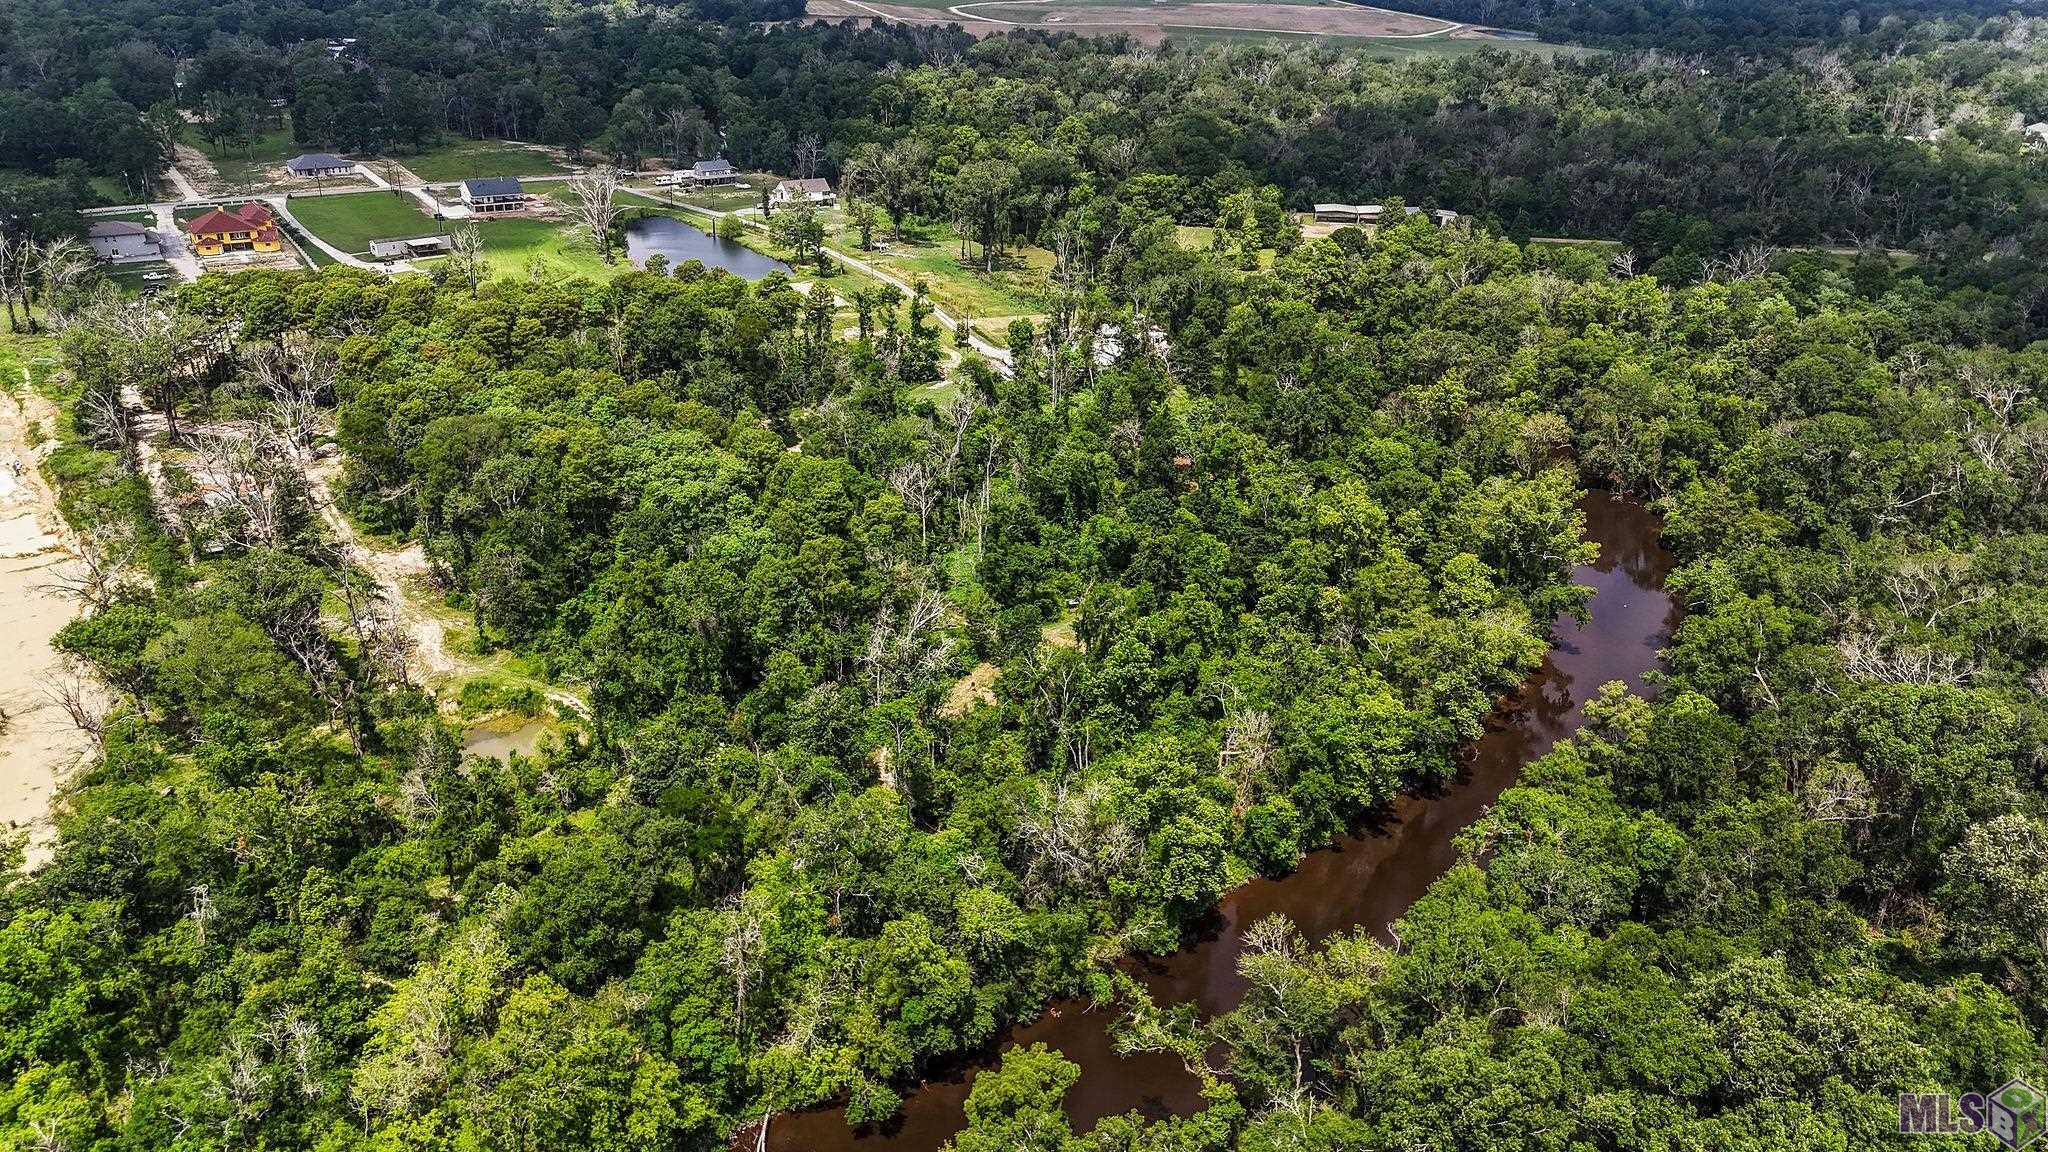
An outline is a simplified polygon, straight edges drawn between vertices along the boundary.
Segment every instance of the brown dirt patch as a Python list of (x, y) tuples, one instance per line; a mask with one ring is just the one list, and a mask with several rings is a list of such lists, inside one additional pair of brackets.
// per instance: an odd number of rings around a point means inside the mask
[(992, 663), (982, 662), (952, 686), (938, 711), (941, 716), (948, 719), (957, 719), (979, 704), (994, 705), (997, 701), (992, 687), (1001, 670)]

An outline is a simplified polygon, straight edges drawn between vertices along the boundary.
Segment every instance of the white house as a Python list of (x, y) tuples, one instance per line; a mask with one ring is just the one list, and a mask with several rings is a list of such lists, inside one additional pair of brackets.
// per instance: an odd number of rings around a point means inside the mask
[(821, 178), (782, 181), (771, 191), (769, 202), (772, 209), (802, 203), (818, 206), (829, 206), (836, 203), (836, 194), (828, 180)]
[(1373, 225), (1378, 223), (1384, 211), (1383, 206), (1376, 204), (1357, 205), (1336, 203), (1317, 203), (1314, 208), (1314, 218), (1315, 222), (1357, 225)]
[(380, 261), (388, 261), (443, 254), (450, 250), (452, 243), (449, 237), (442, 235), (427, 236), (401, 239), (372, 240), (369, 247), (371, 258)]
[(676, 173), (677, 183), (700, 187), (732, 185), (737, 182), (738, 172), (730, 162), (724, 159), (697, 161), (690, 169)]
[(153, 231), (128, 222), (110, 220), (94, 222), (89, 228), (88, 239), (97, 257), (102, 260), (114, 262), (161, 259), (163, 255), (163, 246), (160, 237)]
[(521, 210), (528, 205), (529, 198), (518, 179), (510, 177), (492, 177), (464, 180), (461, 185), (462, 202), (474, 216)]

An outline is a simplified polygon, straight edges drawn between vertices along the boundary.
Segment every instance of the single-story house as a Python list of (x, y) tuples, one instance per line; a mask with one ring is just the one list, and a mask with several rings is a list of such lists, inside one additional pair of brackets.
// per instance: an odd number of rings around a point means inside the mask
[(530, 198), (518, 179), (510, 177), (492, 177), (464, 180), (461, 185), (462, 202), (475, 214), (485, 214), (520, 210), (526, 206)]
[(451, 239), (443, 234), (405, 239), (372, 240), (368, 248), (373, 259), (384, 261), (441, 254), (450, 250), (452, 245)]
[(801, 203), (817, 206), (828, 206), (836, 203), (836, 194), (828, 180), (821, 178), (780, 181), (770, 193), (770, 207), (780, 207)]
[(97, 257), (104, 261), (124, 261), (162, 258), (163, 248), (161, 238), (154, 231), (128, 222), (108, 220), (95, 222), (89, 228), (88, 239)]
[(699, 187), (732, 185), (737, 182), (738, 172), (730, 162), (724, 159), (697, 161), (690, 169), (677, 173), (679, 183), (687, 182)]
[[(1384, 206), (1376, 204), (1353, 205), (1339, 204), (1316, 204), (1313, 219), (1319, 223), (1347, 224), (1371, 228), (1381, 223), (1385, 210)], [(1459, 219), (1459, 212), (1445, 209), (1429, 210), (1430, 219), (1439, 226), (1446, 226)], [(1417, 207), (1404, 207), (1405, 216), (1414, 216), (1423, 213), (1424, 209)]]
[(286, 162), (285, 167), (292, 176), (306, 179), (344, 176), (352, 174), (356, 168), (353, 162), (325, 152), (299, 155)]
[(200, 256), (215, 256), (230, 252), (272, 253), (283, 250), (282, 235), (269, 208), (258, 202), (248, 202), (233, 210), (215, 207), (199, 217), (185, 223), (184, 228), (190, 237), (193, 251)]
[(1375, 204), (1359, 205), (1332, 203), (1315, 204), (1314, 217), (1315, 222), (1356, 225), (1372, 225), (1378, 223), (1384, 211), (1383, 206)]

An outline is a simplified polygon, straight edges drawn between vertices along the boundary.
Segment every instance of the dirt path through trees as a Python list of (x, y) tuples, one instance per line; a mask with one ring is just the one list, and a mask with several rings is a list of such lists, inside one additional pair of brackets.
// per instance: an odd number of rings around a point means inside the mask
[[(480, 677), (503, 677), (507, 672), (503, 661), (459, 653), (450, 643), (448, 612), (421, 543), (415, 542), (394, 550), (367, 541), (335, 503), (334, 494), (341, 476), (339, 456), (312, 461), (305, 469), (311, 495), (333, 540), (347, 551), (349, 561), (372, 577), (409, 642), (408, 663), (415, 677), (432, 692), (459, 681)], [(580, 698), (560, 688), (541, 687), (545, 697), (565, 711), (588, 719), (589, 706)]]

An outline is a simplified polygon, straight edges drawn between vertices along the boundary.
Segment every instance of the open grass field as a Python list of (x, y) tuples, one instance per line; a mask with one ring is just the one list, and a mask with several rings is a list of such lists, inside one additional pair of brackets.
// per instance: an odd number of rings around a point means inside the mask
[(370, 241), (431, 234), (448, 227), (425, 213), (416, 199), (408, 194), (380, 191), (292, 199), (291, 212), (310, 232), (345, 252), (367, 256)]
[(452, 140), (414, 154), (395, 154), (391, 157), (425, 182), (433, 183), (491, 176), (514, 176), (543, 175), (568, 172), (572, 168), (550, 149), (507, 140)]
[(565, 219), (524, 218), (483, 221), (477, 223), (484, 243), (484, 256), (489, 276), (524, 276), (536, 261), (549, 275), (584, 276), (598, 281), (632, 268), (621, 251), (615, 264), (607, 266), (586, 236)]

